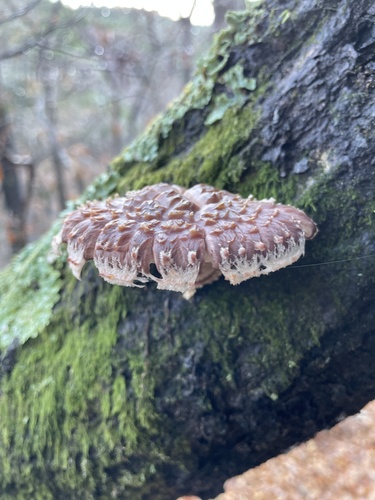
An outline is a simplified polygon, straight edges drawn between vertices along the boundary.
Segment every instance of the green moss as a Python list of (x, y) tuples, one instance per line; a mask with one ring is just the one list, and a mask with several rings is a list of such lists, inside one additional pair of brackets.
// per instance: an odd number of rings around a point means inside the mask
[[(145, 491), (165, 463), (182, 468), (195, 468), (187, 436), (179, 433), (179, 426), (166, 415), (157, 412), (156, 396), (165, 391), (164, 404), (180, 405), (186, 397), (186, 381), (198, 375), (191, 373), (190, 355), (199, 360), (194, 362), (208, 382), (214, 377), (215, 383), (210, 389), (211, 396), (200, 388), (195, 400), (201, 414), (216, 413), (211, 398), (230, 393), (247, 375), (246, 392), (261, 391), (275, 401), (297, 375), (301, 360), (309, 349), (318, 343), (325, 327), (321, 320), (323, 304), (320, 298), (325, 281), (320, 269), (309, 270), (309, 286), (305, 288), (304, 270), (288, 269), (244, 283), (235, 288), (223, 281), (202, 290), (192, 302), (184, 302), (175, 310), (163, 313), (168, 294), (110, 286), (98, 279), (93, 266), (86, 266), (82, 282), (78, 282), (68, 273), (63, 275), (64, 287), (61, 291), (61, 305), (57, 303), (49, 323), (36, 339), (30, 339), (17, 354), (17, 361), (11, 372), (3, 377), (0, 404), (0, 457), (3, 473), (0, 478), (3, 491), (16, 498), (19, 493), (37, 498), (54, 498), (62, 492), (89, 499), (99, 487), (103, 499), (114, 489), (137, 500), (139, 487)], [(299, 200), (308, 207), (318, 203), (322, 208), (319, 222), (324, 225), (327, 214), (340, 218), (342, 207), (351, 205), (354, 192), (338, 192), (333, 179), (325, 185), (327, 174), (322, 172), (322, 177)], [(280, 184), (271, 167), (252, 165), (252, 173), (246, 181), (251, 181), (257, 196), (281, 193)], [(330, 300), (334, 307), (345, 309), (346, 303), (340, 303), (342, 284), (330, 289)], [(285, 203), (296, 191), (292, 176), (286, 180)], [(339, 249), (348, 242), (348, 234), (344, 234), (334, 242)], [(330, 238), (328, 230), (320, 247)], [(366, 223), (367, 210), (359, 223)], [(356, 220), (350, 208), (347, 217)], [(242, 372), (237, 371), (240, 356)], [(253, 388), (251, 379), (258, 381)]]
[(246, 141), (258, 119), (257, 115), (249, 104), (239, 112), (234, 109), (229, 109), (221, 121), (208, 128), (206, 134), (201, 137), (184, 156), (173, 158), (161, 168), (154, 170), (143, 163), (142, 176), (135, 167), (124, 174), (122, 181), (118, 184), (121, 192), (130, 186), (135, 189), (159, 182), (168, 182), (183, 185), (190, 185), (200, 182), (214, 184), (218, 187), (224, 187), (230, 181), (234, 183), (239, 181), (245, 167), (240, 159), (236, 156), (235, 151)]
[(295, 201), (301, 187), (301, 181), (294, 175), (282, 178), (279, 171), (269, 163), (257, 162), (253, 162), (251, 166), (247, 168), (246, 173), (243, 178), (239, 189), (240, 195), (247, 196), (250, 192), (257, 199), (267, 199), (272, 197), (281, 203), (291, 204)]
[[(133, 171), (137, 171), (137, 180), (141, 173), (146, 173), (141, 169), (157, 170), (164, 161), (169, 161), (174, 149), (181, 144), (181, 133), (174, 133), (180, 129), (179, 124), (184, 122), (185, 116), (193, 110), (203, 110), (209, 106), (209, 113), (206, 120), (206, 126), (214, 124), (217, 120), (223, 117), (228, 110), (238, 110), (248, 102), (257, 85), (256, 79), (246, 77), (243, 72), (243, 60), (238, 61), (235, 66), (227, 66), (231, 46), (235, 46), (238, 42), (237, 37), (242, 34), (242, 44), (259, 41), (259, 36), (256, 32), (255, 28), (257, 20), (265, 14), (257, 6), (248, 11), (237, 13), (231, 13), (231, 26), (216, 36), (211, 50), (207, 56), (201, 60), (191, 82), (187, 85), (182, 93), (171, 105), (162, 116), (156, 118), (144, 135), (132, 143), (112, 165), (112, 169), (125, 178)], [(220, 92), (216, 91), (217, 84), (224, 86)], [(131, 187), (133, 179), (130, 174), (129, 181)], [(155, 176), (161, 178), (162, 174)]]
[[(361, 228), (366, 226), (370, 228), (374, 227), (374, 206), (366, 197), (366, 193), (361, 196), (362, 189), (358, 185), (354, 175), (351, 184), (345, 187), (345, 194), (340, 179), (340, 165), (331, 166), (328, 173), (322, 171), (320, 175), (316, 174), (314, 182), (303, 194), (299, 200), (299, 206), (312, 215), (318, 226), (324, 230), (324, 239), (316, 250), (320, 260), (328, 262), (343, 259), (357, 258), (370, 252), (367, 247), (371, 248), (370, 240), (365, 243), (353, 237)], [(325, 231), (326, 226), (340, 227), (339, 235), (335, 230)], [(314, 244), (311, 253), (313, 258), (315, 254), (315, 245)]]
[[(142, 430), (152, 433), (155, 418), (151, 409), (150, 395), (154, 391), (151, 378), (143, 380), (145, 369), (142, 363), (142, 353), (127, 351), (126, 362), (131, 374), (128, 386), (113, 358), (113, 351), (118, 340), (117, 327), (119, 322), (126, 314), (123, 290), (119, 287), (110, 287), (100, 283), (95, 297), (86, 288), (87, 284), (77, 282), (74, 278), (67, 276), (63, 295), (64, 307), (56, 307), (51, 324), (26, 348), (21, 350), (11, 375), (3, 379), (0, 406), (0, 417), (2, 424), (0, 435), (0, 458), (5, 475), (1, 476), (1, 485), (4, 491), (15, 481), (24, 487), (31, 481), (30, 474), (48, 469), (56, 473), (56, 485), (75, 491), (84, 488), (90, 491), (95, 483), (95, 474), (104, 474), (104, 468), (142, 447)], [(128, 486), (140, 485), (146, 474), (142, 470), (135, 473), (125, 470)], [(76, 310), (79, 303), (80, 318), (72, 311)], [(152, 451), (152, 444), (147, 443), (148, 451)], [(95, 461), (97, 470), (90, 469)], [(23, 456), (21, 463), (16, 456)], [(94, 449), (96, 455), (94, 461), (92, 455)]]
[[(300, 361), (308, 348), (317, 343), (324, 329), (317, 312), (306, 307), (306, 303), (312, 299), (304, 289), (304, 283), (289, 278), (293, 294), (285, 293), (285, 285), (273, 275), (259, 278), (239, 286), (238, 293), (234, 293), (225, 283), (215, 289), (209, 290), (205, 302), (200, 311), (200, 321), (204, 317), (203, 324), (208, 326), (205, 340), (211, 361), (220, 367), (220, 375), (223, 385), (229, 385), (238, 378), (236, 371), (237, 361), (236, 354), (241, 355), (246, 352), (246, 362), (258, 383), (264, 377), (261, 387), (266, 394), (276, 394), (287, 388), (294, 377)], [(256, 347), (261, 340), (261, 352)], [(293, 305), (288, 299), (293, 295)]]
[[(181, 433), (183, 417), (179, 412), (188, 394), (193, 394), (198, 416), (219, 412), (213, 402), (239, 387), (249, 393), (266, 393), (274, 401), (297, 375), (301, 359), (319, 341), (325, 326), (322, 320), (323, 302), (321, 296), (329, 279), (331, 307), (346, 311), (347, 306), (340, 298), (345, 285), (334, 272), (327, 277), (317, 268), (309, 270), (307, 287), (305, 270), (289, 269), (232, 287), (223, 280), (201, 290), (191, 302), (184, 302), (164, 292), (155, 293), (152, 284), (142, 291), (108, 285), (99, 279), (93, 266), (86, 266), (82, 282), (77, 282), (64, 267), (65, 256), (49, 264), (48, 257), (51, 237), (57, 227), (38, 243), (25, 249), (0, 278), (0, 344), (5, 357), (12, 346), (23, 345), (13, 353), (16, 359), (1, 381), (0, 406), (0, 459), (2, 466), (0, 484), (5, 498), (58, 498), (62, 491), (67, 498), (108, 498), (116, 494), (138, 499), (140, 486), (145, 491), (165, 465), (187, 471), (196, 467), (187, 432)], [(249, 13), (230, 14), (229, 19), (231, 27), (216, 38), (212, 51), (201, 63), (191, 84), (164, 115), (156, 119), (144, 136), (134, 142), (86, 192), (79, 202), (89, 198), (104, 198), (114, 193), (163, 181), (185, 185), (204, 182), (262, 199), (272, 197), (283, 203), (295, 202), (314, 216), (320, 225), (328, 227), (308, 247), (309, 257), (337, 258), (337, 252), (348, 257), (358, 255), (360, 243), (352, 237), (362, 223), (372, 228), (375, 207), (359, 198), (356, 190), (342, 189), (336, 183), (335, 167), (323, 154), (315, 167), (322, 173), (313, 177), (290, 175), (282, 178), (271, 164), (258, 161), (245, 163), (245, 153), (261, 115), (254, 106), (267, 88), (260, 73), (255, 80), (245, 76), (241, 59), (231, 66), (229, 55), (236, 45), (260, 40), (253, 28), (263, 11), (255, 9), (250, 20)], [(202, 133), (188, 142), (183, 134), (188, 112), (194, 109), (201, 111)], [(159, 412), (160, 397), (172, 411)], [(278, 13), (278, 22), (288, 22), (288, 13)], [(329, 229), (338, 224), (343, 228), (339, 235)], [(238, 370), (240, 356), (242, 372)]]
[[(135, 290), (127, 291), (101, 283), (92, 283), (94, 290), (89, 289), (88, 273), (81, 283), (65, 273), (64, 256), (50, 265), (47, 260), (52, 234), (58, 230), (58, 223), (54, 230), (37, 244), (24, 251), (1, 277), (1, 348), (28, 342), (18, 353), (17, 362), (9, 375), (3, 375), (0, 405), (0, 417), (2, 421), (0, 455), (5, 475), (1, 476), (3, 491), (11, 491), (12, 483), (17, 484), (17, 491), (32, 491), (34, 497), (53, 497), (53, 491), (43, 490), (47, 474), (53, 473), (55, 491), (92, 491), (96, 482), (106, 483), (105, 469), (128, 459), (130, 455), (154, 454), (156, 463), (164, 462), (165, 457), (162, 449), (150, 444), (150, 436), (160, 434), (160, 423), (154, 409), (155, 380), (164, 378), (147, 347), (147, 335), (135, 341), (121, 361), (113, 354), (118, 338), (118, 324), (134, 304)], [(155, 120), (147, 132), (114, 161), (109, 170), (95, 181), (76, 204), (92, 198), (104, 198), (112, 194), (159, 181), (168, 181), (185, 185), (204, 181), (223, 187), (229, 182), (238, 183), (245, 166), (235, 153), (247, 139), (258, 118), (248, 101), (256, 82), (246, 78), (240, 64), (225, 72), (228, 46), (233, 43), (234, 29), (230, 29), (216, 39), (212, 52), (201, 64), (195, 76), (182, 95), (163, 116)], [(209, 119), (207, 131), (180, 156), (173, 157), (174, 148), (183, 143), (182, 136), (186, 112), (211, 106), (211, 113), (218, 113), (219, 96), (211, 100), (218, 79), (235, 96), (225, 104), (220, 122)], [(158, 467), (149, 463), (134, 470), (123, 466), (118, 482), (123, 488), (138, 486)], [(214, 362), (224, 364), (220, 349), (211, 344)], [(176, 436), (183, 454), (188, 448), (184, 439)], [(229, 364), (224, 370), (224, 380), (230, 380), (232, 376)], [(160, 362), (169, 359), (169, 351), (158, 354)], [(14, 279), (20, 284), (17, 290), (11, 287)], [(244, 32), (249, 33), (249, 25), (243, 20)]]

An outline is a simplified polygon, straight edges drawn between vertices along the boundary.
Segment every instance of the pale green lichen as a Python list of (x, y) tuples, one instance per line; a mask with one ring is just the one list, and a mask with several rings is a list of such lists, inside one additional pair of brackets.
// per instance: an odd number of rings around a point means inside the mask
[[(60, 305), (56, 305), (50, 324), (38, 336), (19, 350), (15, 367), (2, 379), (0, 403), (0, 458), (2, 465), (0, 482), (5, 498), (16, 498), (12, 485), (21, 497), (57, 498), (63, 491), (66, 497), (92, 498), (98, 488), (107, 499), (114, 491), (138, 500), (158, 475), (161, 467), (170, 463), (192, 468), (197, 466), (191, 459), (188, 437), (176, 434), (179, 428), (167, 414), (159, 415), (155, 401), (158, 393), (173, 384), (174, 392), (168, 395), (171, 405), (184, 401), (185, 384), (191, 374), (190, 364), (180, 361), (193, 349), (195, 356), (201, 355), (201, 367), (207, 366), (217, 373), (216, 385), (210, 392), (235, 390), (239, 378), (237, 357), (227, 354), (235, 352), (246, 357), (245, 367), (257, 385), (248, 384), (246, 391), (267, 394), (274, 402), (298, 374), (301, 358), (318, 342), (325, 328), (320, 301), (323, 274), (316, 267), (309, 271), (309, 285), (306, 291), (303, 269), (295, 278), (296, 269), (279, 271), (286, 279), (272, 275), (247, 282), (233, 290), (225, 281), (206, 288), (196, 302), (183, 304), (163, 317), (162, 310), (169, 296), (163, 292), (155, 294), (108, 285), (97, 278), (92, 265), (84, 269), (83, 282), (78, 282), (69, 274), (65, 275)], [(322, 178), (301, 199), (301, 203), (310, 207), (319, 201), (321, 208), (317, 222), (323, 223), (327, 213), (340, 212), (346, 205), (345, 230), (354, 231), (349, 222), (358, 221), (349, 202), (354, 193), (339, 192)], [(287, 199), (295, 193), (295, 176), (284, 178), (281, 185), (270, 166), (253, 165), (251, 177), (257, 195), (282, 189)], [(214, 412), (211, 399), (202, 391), (197, 402), (202, 413)], [(343, 231), (333, 245), (315, 244), (327, 248), (326, 254), (348, 241)], [(341, 286), (332, 288), (331, 302), (339, 309)], [(147, 322), (147, 308), (152, 307), (152, 315)], [(314, 253), (314, 241), (308, 253)]]
[(148, 185), (163, 181), (183, 185), (189, 185), (200, 182), (214, 184), (218, 187), (223, 187), (227, 184), (229, 179), (238, 183), (241, 176), (244, 166), (239, 157), (234, 153), (246, 140), (259, 117), (249, 104), (240, 113), (234, 109), (228, 110), (224, 118), (207, 129), (206, 134), (196, 142), (186, 155), (171, 158), (164, 166), (156, 170), (150, 165), (143, 165), (142, 173), (140, 177), (138, 169), (134, 168), (127, 171), (119, 185), (120, 192), (125, 191), (129, 185), (136, 189)]
[(228, 71), (218, 78), (218, 82), (223, 84), (226, 91), (215, 96), (212, 108), (205, 121), (205, 125), (211, 125), (217, 121), (221, 120), (228, 109), (232, 108), (237, 109), (241, 108), (245, 104), (248, 99), (248, 92), (244, 91), (254, 91), (256, 88), (256, 82), (255, 78), (246, 78), (243, 74), (243, 67), (241, 64), (237, 64)]
[[(196, 182), (214, 183), (221, 188), (229, 181), (233, 183), (238, 181), (245, 167), (242, 161), (233, 154), (234, 149), (245, 140), (256, 121), (256, 115), (248, 104), (239, 114), (240, 109), (250, 98), (255, 86), (255, 80), (244, 77), (241, 62), (223, 73), (230, 45), (234, 43), (234, 34), (238, 33), (239, 25), (232, 26), (217, 36), (210, 54), (200, 63), (196, 75), (182, 94), (164, 114), (154, 122), (146, 133), (125, 150), (123, 156), (115, 159), (111, 167), (94, 182), (77, 202), (68, 204), (70, 209), (88, 199), (105, 198), (117, 191), (121, 193), (127, 190), (163, 180), (187, 185)], [(36, 245), (23, 252), (1, 276), (1, 301), (4, 305), (0, 311), (0, 346), (4, 349), (12, 344), (23, 343), (29, 338), (36, 337), (50, 321), (52, 307), (59, 300), (59, 271), (45, 260), (45, 256), (51, 240), (52, 232)], [(221, 83), (226, 85), (233, 95), (229, 102), (225, 103), (224, 110), (227, 115), (217, 124), (212, 119), (216, 112), (222, 113), (219, 93), (211, 108), (211, 118), (212, 124), (207, 131), (184, 156), (173, 157), (168, 150), (168, 160), (162, 168), (154, 166), (153, 160), (160, 154), (160, 140), (168, 142), (169, 134), (173, 135), (174, 126), (190, 109), (202, 109), (210, 104), (216, 82), (219, 76)], [(245, 22), (245, 13), (239, 13), (238, 18), (247, 37), (251, 39), (254, 22)], [(37, 252), (41, 263), (36, 269), (29, 262), (35, 262)], [(16, 291), (11, 285), (13, 280), (21, 283)], [(35, 319), (32, 324), (29, 319), (32, 312)], [(221, 144), (221, 149), (216, 146), (218, 140)]]
[[(258, 5), (252, 5), (251, 10), (251, 19), (249, 15), (249, 10), (228, 14), (229, 27), (216, 36), (211, 51), (198, 64), (197, 70), (191, 81), (180, 95), (161, 116), (154, 120), (145, 134), (130, 145), (117, 160), (116, 165), (124, 163), (131, 164), (141, 162), (152, 162), (158, 158), (162, 141), (168, 137), (175, 124), (183, 119), (187, 112), (194, 110), (202, 110), (211, 103), (211, 117), (205, 125), (209, 125), (217, 120), (215, 116), (219, 114), (223, 115), (225, 111), (231, 107), (242, 107), (248, 99), (244, 90), (253, 91), (256, 87), (256, 80), (252, 78), (246, 78), (243, 74), (243, 68), (240, 60), (234, 67), (230, 67), (225, 71), (230, 53), (230, 48), (239, 43), (238, 37), (242, 35), (241, 44), (259, 41), (259, 36), (255, 32), (254, 27), (259, 19), (264, 14)], [(215, 95), (215, 87), (218, 83), (224, 83), (229, 91), (233, 93), (233, 97), (223, 105), (224, 96), (215, 98), (212, 105), (212, 99)]]
[[(128, 350), (124, 362), (131, 372), (131, 378), (127, 384), (112, 356), (118, 337), (117, 324), (126, 314), (123, 291), (121, 287), (108, 287), (103, 283), (99, 284), (107, 291), (98, 292), (95, 298), (86, 290), (86, 285), (67, 275), (62, 299), (65, 307), (56, 307), (51, 324), (39, 336), (32, 348), (20, 350), (18, 362), (7, 380), (3, 379), (0, 406), (0, 418), (4, 425), (0, 432), (0, 458), (5, 475), (1, 475), (0, 482), (4, 491), (16, 477), (18, 483), (24, 487), (30, 480), (31, 469), (23, 461), (42, 471), (48, 462), (51, 471), (56, 471), (58, 484), (60, 475), (66, 491), (82, 488), (91, 489), (94, 480), (90, 450), (95, 449), (99, 454), (98, 462), (110, 466), (108, 452), (112, 449), (114, 463), (124, 456), (138, 449), (142, 444), (141, 430), (152, 434), (155, 418), (150, 399), (153, 392), (152, 378), (143, 379), (145, 370), (142, 352)], [(134, 474), (127, 470), (122, 480), (132, 487), (141, 485), (147, 475), (140, 470)], [(77, 318), (73, 313), (77, 303), (81, 303), (81, 317)], [(13, 460), (18, 454), (22, 454), (22, 463)], [(101, 422), (98, 429), (94, 426), (95, 421)], [(152, 445), (148, 444), (148, 449), (152, 455)], [(160, 462), (161, 451), (156, 454)]]
[(61, 283), (59, 271), (50, 265), (46, 257), (50, 247), (50, 236), (42, 238), (37, 244), (30, 245), (19, 255), (14, 259), (8, 268), (0, 273), (0, 350), (4, 351), (11, 345), (15, 346), (23, 344), (30, 338), (36, 337), (50, 322), (53, 306), (58, 302)]
[[(26, 342), (17, 352), (17, 360), (1, 381), (0, 412), (0, 460), (2, 464), (0, 482), (5, 498), (57, 498), (63, 491), (66, 498), (92, 498), (99, 491), (102, 499), (117, 495), (138, 499), (163, 466), (170, 463), (186, 469), (195, 467), (188, 436), (178, 434), (178, 427), (171, 416), (157, 412), (156, 397), (173, 381), (174, 394), (168, 395), (170, 404), (184, 400), (184, 383), (190, 374), (190, 365), (180, 360), (192, 349), (201, 353), (203, 367), (208, 365), (217, 371), (217, 386), (211, 390), (229, 393), (238, 381), (237, 360), (227, 352), (245, 353), (249, 372), (260, 385), (248, 389), (268, 394), (274, 401), (296, 375), (301, 360), (310, 347), (318, 343), (324, 327), (319, 306), (310, 309), (311, 296), (320, 296), (322, 281), (318, 271), (310, 273), (308, 294), (302, 278), (285, 280), (265, 277), (244, 284), (234, 291), (227, 283), (219, 282), (203, 291), (201, 300), (180, 305), (177, 311), (169, 310), (167, 293), (150, 294), (152, 317), (147, 319), (147, 290), (124, 289), (101, 282), (90, 265), (84, 269), (83, 282), (77, 282), (62, 265), (62, 260), (47, 263), (51, 235), (25, 250), (1, 276), (0, 318), (2, 348)], [(178, 101), (138, 140), (87, 190), (81, 201), (90, 198), (104, 198), (116, 191), (120, 192), (161, 181), (167, 181), (184, 185), (205, 182), (262, 198), (273, 196), (285, 204), (296, 199), (312, 213), (318, 201), (320, 206), (318, 223), (324, 222), (326, 214), (348, 205), (348, 197), (322, 180), (312, 186), (293, 175), (281, 179), (277, 170), (265, 162), (246, 163), (242, 154), (260, 117), (254, 106), (265, 87), (258, 75), (256, 83), (244, 74), (241, 60), (226, 70), (231, 44), (255, 40), (250, 18), (242, 13), (230, 18), (232, 26), (217, 38), (212, 52), (201, 65), (195, 78)], [(226, 87), (232, 99), (219, 121), (213, 121), (182, 154), (174, 155), (174, 149), (183, 134), (178, 125), (191, 108), (213, 113), (222, 93), (215, 90), (216, 83)], [(197, 403), (202, 412), (214, 412), (211, 400), (202, 390)], [(356, 217), (351, 210), (346, 210), (344, 230), (349, 232)], [(340, 307), (339, 293), (342, 287), (336, 288), (331, 300)], [(332, 246), (327, 249), (346, 243), (344, 231)], [(260, 352), (254, 347), (261, 337), (262, 345)], [(288, 288), (293, 285), (293, 304)], [(308, 251), (314, 254), (314, 241)], [(11, 286), (19, 283), (17, 291)]]

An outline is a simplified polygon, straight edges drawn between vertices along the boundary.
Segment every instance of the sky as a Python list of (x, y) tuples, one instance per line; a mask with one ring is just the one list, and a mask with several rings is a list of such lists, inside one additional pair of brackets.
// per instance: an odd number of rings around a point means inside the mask
[[(62, 0), (62, 3), (73, 8), (77, 8), (80, 6), (88, 6), (93, 5), (96, 7), (105, 7), (110, 8), (114, 7), (133, 8), (158, 11), (160, 15), (171, 18), (175, 20), (189, 15), (195, 0)], [(196, 0), (196, 4), (191, 19), (192, 24), (199, 25), (211, 25), (214, 19), (214, 14), (211, 0)]]

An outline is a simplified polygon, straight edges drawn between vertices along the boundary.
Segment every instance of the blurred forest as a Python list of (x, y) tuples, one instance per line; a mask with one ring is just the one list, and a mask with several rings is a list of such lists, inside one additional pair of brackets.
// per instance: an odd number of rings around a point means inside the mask
[(244, 0), (213, 0), (215, 19), (213, 26), (207, 27), (194, 26), (191, 22), (191, 14), (200, 0), (192, 1), (190, 16), (176, 21), (161, 17), (157, 13), (134, 9), (82, 8), (73, 10), (58, 2), (52, 3), (48, 0), (3, 0), (0, 10), (0, 194), (2, 206), (0, 214), (0, 233), (3, 242), (0, 248), (0, 267), (8, 262), (12, 254), (42, 234), (65, 206), (66, 200), (76, 198), (97, 174), (103, 171), (110, 160), (115, 156), (178, 94), (190, 78), (197, 60), (209, 47), (213, 34), (225, 25), (225, 11), (244, 8)]

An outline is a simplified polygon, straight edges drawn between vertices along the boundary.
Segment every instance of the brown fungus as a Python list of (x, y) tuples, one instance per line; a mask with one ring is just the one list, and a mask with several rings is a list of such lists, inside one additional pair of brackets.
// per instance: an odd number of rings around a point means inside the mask
[(54, 248), (57, 252), (61, 243), (67, 243), (69, 264), (78, 280), (86, 260), (93, 259), (101, 277), (110, 283), (127, 286), (141, 286), (149, 280), (157, 281), (157, 288), (182, 292), (186, 298), (192, 297), (196, 289), (217, 279), (221, 274), (234, 285), (251, 278), (274, 271), (293, 263), (304, 253), (305, 240), (313, 238), (317, 232), (316, 224), (302, 211), (292, 206), (277, 204), (273, 199), (257, 201), (251, 196), (246, 198), (202, 184), (187, 189), (162, 183), (135, 191), (130, 191), (122, 198), (118, 197), (104, 201), (91, 201), (74, 211), (65, 218), (61, 232), (54, 238)]

